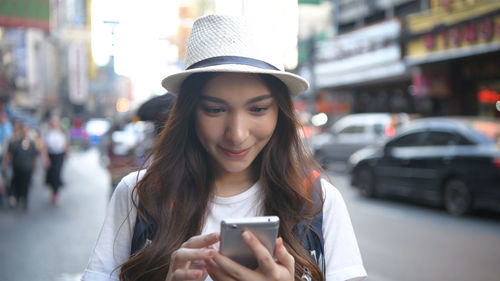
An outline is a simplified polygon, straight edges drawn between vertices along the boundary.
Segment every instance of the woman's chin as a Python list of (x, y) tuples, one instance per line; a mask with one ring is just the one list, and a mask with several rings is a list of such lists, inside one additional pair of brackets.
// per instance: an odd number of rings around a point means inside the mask
[(223, 166), (224, 171), (228, 173), (241, 173), (246, 171), (249, 167), (249, 165), (245, 164), (241, 163), (243, 164), (236, 163), (238, 164), (228, 164)]

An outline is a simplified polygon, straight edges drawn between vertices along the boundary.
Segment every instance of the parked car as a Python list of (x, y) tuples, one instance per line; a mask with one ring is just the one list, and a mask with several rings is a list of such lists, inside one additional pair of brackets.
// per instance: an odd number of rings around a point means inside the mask
[(397, 126), (407, 123), (410, 119), (410, 115), (403, 113), (394, 114), (390, 113), (361, 113), (347, 115), (338, 120), (328, 129), (323, 133), (314, 136), (312, 147), (316, 160), (323, 165), (327, 165), (333, 161), (342, 161), (346, 162), (351, 155), (356, 151), (368, 145), (375, 143), (380, 137), (393, 135)]
[(454, 215), (463, 215), (478, 207), (496, 208), (500, 207), (500, 120), (486, 120), (467, 118), (443, 118), (424, 118), (412, 121), (401, 129), (394, 137), (355, 152), (349, 159), (352, 186), (359, 189), (362, 195), (369, 197), (384, 195), (395, 195), (426, 202), (436, 205), (444, 206), (447, 211)]

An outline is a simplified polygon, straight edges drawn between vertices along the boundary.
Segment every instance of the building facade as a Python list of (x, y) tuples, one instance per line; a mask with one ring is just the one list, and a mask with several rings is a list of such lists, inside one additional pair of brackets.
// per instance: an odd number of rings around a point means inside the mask
[(7, 0), (0, 4), (0, 66), (1, 71), (0, 80), (0, 95), (2, 100), (7, 108), (23, 110), (40, 119), (45, 112), (55, 110), (62, 111), (74, 104), (82, 103), (87, 100), (88, 88), (88, 63), (89, 59), (88, 48), (89, 41), (88, 14), (88, 0), (62, 1), (38, 0), (27, 0), (23, 1)]
[(363, 0), (331, 0), (331, 18), (332, 30), (330, 38), (317, 38), (309, 49), (310, 57), (299, 70), (301, 74), (309, 78), (313, 85), (313, 93), (309, 93), (309, 99), (314, 99), (315, 111), (326, 113), (335, 119), (340, 116), (351, 113), (364, 112), (415, 112), (416, 108), (411, 95), (412, 76), (404, 58), (403, 38), (405, 33), (405, 19), (408, 14), (418, 12), (428, 7), (428, 1), (418, 0), (367, 1)]
[(409, 15), (407, 21), (407, 31), (405, 43), (407, 65), (412, 69), (413, 77), (413, 88), (414, 96), (419, 100), (428, 100), (429, 111), (434, 114), (483, 116), (492, 117), (500, 117), (500, 113), (496, 106), (500, 99), (500, 2), (493, 0), (475, 0), (473, 1), (432, 1), (430, 10)]
[(309, 40), (306, 51), (309, 56), (297, 70), (313, 82), (313, 93), (309, 93), (309, 99), (314, 99), (316, 112), (324, 112), (334, 117), (351, 113), (366, 112), (403, 112), (415, 113), (425, 116), (448, 115), (475, 115), (497, 116), (499, 65), (498, 35), (500, 31), (498, 14), (500, 2), (493, 0), (396, 0), (389, 1), (374, 0), (331, 0), (331, 13), (334, 36), (324, 38), (317, 36), (314, 41)]

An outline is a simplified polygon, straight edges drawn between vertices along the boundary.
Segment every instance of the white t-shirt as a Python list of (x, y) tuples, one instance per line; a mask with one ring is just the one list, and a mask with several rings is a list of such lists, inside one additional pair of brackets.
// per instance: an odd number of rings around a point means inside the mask
[[(129, 259), (130, 253), (131, 240), (137, 214), (131, 200), (131, 193), (136, 181), (137, 173), (131, 173), (122, 179), (116, 188), (109, 204), (107, 214), (92, 255), (82, 277), (81, 281), (118, 281), (119, 270), (117, 267)], [(324, 246), (326, 267), (326, 281), (359, 280), (366, 276), (357, 242), (344, 200), (338, 190), (323, 178), (321, 182), (325, 199), (323, 213), (323, 233), (325, 242)], [(245, 217), (261, 215), (261, 206), (259, 198), (259, 191), (260, 185), (257, 183), (243, 193), (230, 197), (214, 197), (209, 204), (209, 213), (202, 234), (220, 231), (220, 221), (225, 218), (232, 217)], [(142, 177), (144, 170), (138, 175)], [(209, 276), (206, 280), (211, 280)]]
[(49, 129), (46, 134), (45, 137), (45, 142), (49, 153), (57, 154), (64, 153), (66, 149), (67, 143), (66, 135), (60, 130)]

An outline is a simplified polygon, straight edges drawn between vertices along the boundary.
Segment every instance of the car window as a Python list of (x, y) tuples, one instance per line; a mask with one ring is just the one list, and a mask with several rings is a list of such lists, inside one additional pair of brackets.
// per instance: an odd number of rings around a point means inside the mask
[(449, 132), (437, 131), (432, 131), (427, 135), (424, 142), (423, 143), (424, 146), (436, 146), (459, 145), (466, 145), (471, 144), (471, 142), (462, 136), (458, 134)]
[(361, 125), (351, 125), (353, 126), (348, 126), (339, 131), (338, 134), (360, 134), (364, 132), (365, 131), (365, 127)]
[(376, 135), (381, 135), (385, 133), (385, 128), (384, 124), (379, 123), (375, 123), (377, 124), (374, 124), (374, 131)]
[(410, 133), (394, 139), (389, 143), (388, 142), (388, 146), (393, 147), (400, 147), (417, 146), (421, 144), (421, 141), (425, 133), (426, 132), (417, 132), (415, 133)]
[(461, 135), (457, 134), (455, 134), (455, 144), (460, 145), (470, 145), (474, 144), (473, 142)]

